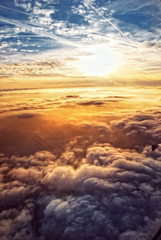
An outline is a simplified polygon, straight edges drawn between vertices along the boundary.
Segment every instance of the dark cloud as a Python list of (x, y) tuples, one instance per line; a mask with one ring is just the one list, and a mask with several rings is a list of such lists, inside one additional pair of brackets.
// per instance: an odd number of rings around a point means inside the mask
[(106, 98), (112, 99), (110, 98), (115, 99), (129, 99), (129, 97), (121, 96), (109, 96)]
[(143, 41), (143, 46), (147, 47), (148, 48), (157, 48), (157, 49), (161, 48), (161, 42), (160, 41), (156, 42), (152, 41), (145, 41), (144, 43)]
[(10, 89), (6, 88), (8, 89), (0, 89), (0, 92), (7, 92), (18, 91), (22, 91), (35, 90), (35, 88), (8, 88)]
[[(86, 100), (86, 99), (70, 101), (71, 102), (67, 101), (63, 103), (65, 104), (62, 106), (71, 106), (69, 105), (73, 106), (77, 105), (86, 106), (101, 106), (105, 105), (109, 103), (121, 102), (121, 101), (126, 99), (126, 98), (119, 96), (121, 97), (117, 96), (110, 96), (112, 97), (108, 97), (104, 99), (100, 98), (96, 99), (97, 98), (93, 98)], [(74, 98), (82, 98), (79, 96), (74, 96), (70, 95), (65, 98), (71, 99)]]
[(89, 101), (85, 101), (76, 103), (79, 105), (86, 106), (96, 105), (95, 106), (105, 105), (104, 104), (106, 103), (103, 101), (96, 100), (93, 100)]
[(3, 105), (1, 111), (0, 109), (0, 114), (12, 112), (17, 112), (26, 111), (35, 110), (44, 109), (45, 107), (41, 105), (40, 106), (36, 105), (38, 106), (31, 106), (27, 104), (25, 104), (22, 106), (16, 107), (16, 105), (8, 105), (8, 106), (6, 105), (4, 109)]
[(67, 95), (66, 98), (79, 98), (81, 96), (77, 95)]
[(36, 117), (38, 115), (31, 113), (26, 113), (18, 115), (18, 118), (22, 118), (23, 119)]

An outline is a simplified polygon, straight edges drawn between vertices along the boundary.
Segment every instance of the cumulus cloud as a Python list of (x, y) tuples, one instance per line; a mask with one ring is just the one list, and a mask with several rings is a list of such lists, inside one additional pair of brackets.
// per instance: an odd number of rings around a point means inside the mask
[[(78, 236), (83, 239), (149, 239), (159, 226), (161, 218), (160, 197), (161, 197), (160, 186), (160, 173), (161, 165), (157, 158), (145, 157), (150, 148), (148, 146), (141, 155), (135, 151), (117, 149), (108, 144), (104, 145), (96, 144), (88, 149), (86, 157), (81, 166), (75, 169), (68, 165), (68, 159), (63, 158), (64, 165), (60, 165), (60, 161), (51, 152), (39, 152), (28, 157), (24, 157), (20, 158), (15, 156), (6, 161), (5, 156), (1, 155), (1, 161), (8, 166), (7, 173), (9, 184), (2, 182), (3, 191), (1, 196), (1, 206), (3, 210), (0, 216), (2, 224), (6, 227), (1, 230), (1, 235), (10, 238), (14, 231), (14, 239), (19, 239), (29, 231), (33, 239), (76, 239)], [(31, 224), (34, 220), (36, 228), (35, 230)], [(18, 227), (20, 231), (18, 237), (16, 231)], [(24, 163), (28, 164), (24, 170)], [(157, 151), (161, 157), (160, 150)], [(8, 198), (11, 201), (4, 201)], [(73, 158), (73, 154), (69, 157)]]
[(114, 137), (115, 144), (119, 144), (122, 147), (129, 147), (133, 148), (137, 146), (144, 146), (147, 144), (153, 144), (160, 143), (161, 141), (161, 134), (160, 136), (161, 130), (161, 120), (160, 122), (161, 113), (158, 111), (152, 111), (148, 113), (141, 113), (131, 117), (118, 121), (114, 121), (112, 124), (113, 132), (115, 136)]
[[(66, 130), (70, 127), (70, 133), (73, 126), (75, 132), (72, 136), (68, 136), (58, 152), (54, 152), (54, 141), (52, 151), (37, 151), (28, 155), (20, 156), (19, 154), (9, 155), (1, 153), (0, 158), (1, 169), (0, 170), (1, 191), (0, 206), (0, 235), (2, 239), (10, 239), (17, 240), (22, 239), (47, 240), (60, 239), (64, 240), (68, 239), (97, 240), (115, 239), (122, 240), (144, 240), (151, 239), (160, 226), (161, 222), (161, 208), (160, 204), (161, 192), (160, 188), (161, 182), (161, 149), (159, 146), (153, 153), (151, 149), (150, 140), (160, 141), (160, 111), (153, 111), (137, 114), (118, 121), (113, 121), (110, 126), (104, 122), (85, 122), (77, 123), (66, 126)], [(103, 133), (107, 136), (102, 142), (98, 136)], [(25, 121), (35, 121), (35, 118), (27, 118)], [(130, 140), (133, 147), (127, 147)], [(141, 141), (136, 139), (141, 135), (142, 135)], [(118, 146), (118, 138), (120, 138), (120, 145)], [(20, 119), (16, 118), (19, 121), (24, 121)], [(90, 133), (90, 137), (86, 136)]]

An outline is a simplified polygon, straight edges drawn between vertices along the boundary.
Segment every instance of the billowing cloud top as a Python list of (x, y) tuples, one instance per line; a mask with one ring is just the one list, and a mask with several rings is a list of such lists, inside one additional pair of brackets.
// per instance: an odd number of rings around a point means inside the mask
[[(161, 143), (161, 112), (156, 109), (133, 114), (113, 121), (109, 124), (104, 117), (104, 122), (92, 121), (72, 121), (61, 123), (57, 120), (50, 122), (42, 119), (40, 115), (23, 113), (13, 116), (7, 116), (1, 119), (1, 140), (5, 143), (0, 146), (5, 151), (0, 154), (0, 173), (1, 189), (0, 208), (0, 235), (2, 239), (9, 239), (18, 240), (22, 239), (47, 240), (60, 239), (64, 240), (68, 239), (73, 240), (79, 238), (83, 240), (91, 240), (95, 239), (104, 240), (108, 239), (129, 240), (147, 240), (152, 238), (161, 225), (161, 208), (160, 204), (161, 192), (160, 186), (161, 182), (161, 150), (160, 146), (153, 152), (150, 145)], [(9, 132), (9, 146), (4, 148), (7, 144), (7, 132)], [(25, 154), (26, 148), (31, 150)], [(82, 107), (92, 107), (88, 104)]]

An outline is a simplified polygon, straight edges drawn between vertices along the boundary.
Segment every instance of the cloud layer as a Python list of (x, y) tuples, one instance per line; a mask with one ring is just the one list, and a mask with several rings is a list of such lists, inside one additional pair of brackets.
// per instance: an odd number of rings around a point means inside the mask
[[(153, 110), (131, 116), (121, 120), (113, 121), (110, 126), (106, 123), (92, 122), (70, 123), (71, 127), (70, 132), (73, 131), (73, 135), (67, 136), (59, 151), (54, 153), (54, 140), (53, 143), (53, 150), (47, 151), (43, 150), (24, 156), (17, 154), (8, 155), (1, 153), (0, 158), (1, 167), (0, 172), (1, 190), (0, 207), (1, 211), (0, 216), (0, 235), (2, 240), (12, 239), (17, 240), (22, 239), (37, 239), (41, 240), (66, 239), (73, 240), (77, 238), (93, 240), (117, 239), (122, 240), (137, 240), (150, 239), (161, 225), (161, 208), (160, 204), (161, 192), (160, 186), (161, 184), (161, 147), (152, 152), (151, 147), (151, 141), (160, 142), (160, 117), (161, 113)], [(37, 116), (23, 115), (18, 121), (33, 121)], [(65, 132), (65, 124), (63, 127)]]

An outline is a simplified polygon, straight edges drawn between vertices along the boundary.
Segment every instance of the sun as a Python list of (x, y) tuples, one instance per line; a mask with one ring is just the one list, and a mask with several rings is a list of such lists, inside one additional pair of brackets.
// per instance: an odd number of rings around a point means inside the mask
[(116, 56), (112, 50), (103, 45), (100, 45), (92, 47), (89, 49), (90, 55), (84, 56), (80, 58), (80, 67), (82, 72), (87, 76), (94, 76), (103, 77), (115, 71), (117, 67), (117, 60)]

